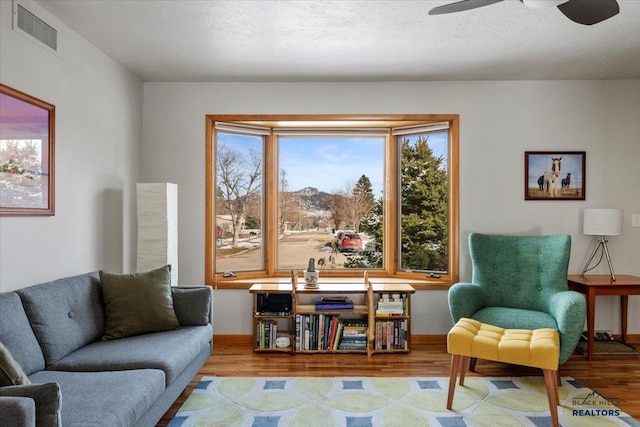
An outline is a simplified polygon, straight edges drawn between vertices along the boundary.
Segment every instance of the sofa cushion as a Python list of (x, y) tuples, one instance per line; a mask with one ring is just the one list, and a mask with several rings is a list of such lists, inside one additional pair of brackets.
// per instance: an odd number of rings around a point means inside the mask
[(31, 384), (27, 375), (26, 375), (21, 367), (1, 341), (0, 342), (0, 386)]
[(474, 314), (472, 318), (480, 322), (506, 329), (539, 329), (544, 328), (559, 329), (556, 321), (549, 313), (506, 307), (485, 307)]
[(14, 292), (8, 293), (0, 293), (0, 342), (2, 342), (11, 354), (13, 358), (21, 367), (27, 375), (45, 368), (45, 360), (40, 346), (28, 319), (19, 296)]
[(212, 288), (208, 286), (202, 286), (198, 287), (171, 287), (175, 312), (181, 326), (205, 326), (211, 322), (211, 307), (212, 297), (211, 299)]
[(202, 326), (182, 327), (176, 330), (134, 336), (115, 340), (94, 342), (76, 351), (57, 362), (51, 368), (56, 370), (75, 371), (114, 371), (132, 369), (160, 369), (165, 372), (167, 385), (174, 381), (203, 349), (209, 347), (212, 336), (212, 327), (208, 326)]
[(34, 402), (35, 408), (35, 426), (59, 427), (62, 426), (61, 419), (61, 402), (62, 398), (59, 386), (56, 382), (41, 382), (43, 383), (4, 387), (0, 388), (0, 396), (8, 396), (29, 398)]
[(147, 333), (175, 329), (180, 326), (174, 310), (171, 292), (171, 274), (169, 265), (149, 272), (130, 274), (117, 274), (100, 271), (100, 276), (105, 306), (106, 325), (103, 340), (109, 340)]
[(61, 416), (65, 426), (118, 427), (131, 427), (146, 412), (163, 393), (165, 380), (163, 371), (158, 370), (137, 370), (117, 372), (74, 372), (42, 371), (34, 374), (30, 377), (33, 383), (57, 382), (62, 394)]
[[(25, 311), (30, 321), (36, 336), (42, 348), (47, 365), (51, 364), (75, 350), (99, 338), (104, 332), (104, 315), (98, 276), (97, 273), (87, 273), (25, 288), (17, 291), (24, 305)], [(8, 346), (13, 353), (14, 349)]]

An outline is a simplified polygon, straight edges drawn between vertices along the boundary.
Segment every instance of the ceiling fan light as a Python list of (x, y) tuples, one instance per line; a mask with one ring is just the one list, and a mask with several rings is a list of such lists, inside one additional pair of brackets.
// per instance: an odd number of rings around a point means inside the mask
[(520, 0), (524, 5), (530, 8), (535, 9), (539, 9), (557, 6), (568, 1), (569, 0)]

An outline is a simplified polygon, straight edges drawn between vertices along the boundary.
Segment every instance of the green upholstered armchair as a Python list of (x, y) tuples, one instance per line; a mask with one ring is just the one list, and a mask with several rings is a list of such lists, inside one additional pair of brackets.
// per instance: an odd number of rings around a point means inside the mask
[(471, 233), (469, 237), (470, 254), (472, 263), (472, 283), (456, 283), (449, 290), (448, 296), (450, 311), (455, 324), (462, 316), (507, 329), (524, 329), (553, 328), (559, 330), (560, 342), (559, 364), (563, 363), (570, 357), (580, 338), (584, 325), (586, 314), (585, 300), (582, 294), (568, 290), (567, 274), (571, 242), (570, 235), (531, 236), (495, 235)]

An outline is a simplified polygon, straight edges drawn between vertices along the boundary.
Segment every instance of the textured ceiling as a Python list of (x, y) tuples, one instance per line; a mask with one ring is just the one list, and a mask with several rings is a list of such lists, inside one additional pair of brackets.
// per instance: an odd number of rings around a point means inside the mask
[(348, 81), (598, 79), (640, 79), (640, 0), (619, 0), (620, 14), (593, 26), (584, 26), (570, 21), (555, 7), (532, 9), (515, 0), (509, 0), (477, 9), (449, 15), (429, 16), (428, 9), (454, 1), (415, 0), (411, 1), (354, 1), (344, 0), (322, 1), (262, 1), (38, 0), (38, 4), (114, 59), (146, 81)]

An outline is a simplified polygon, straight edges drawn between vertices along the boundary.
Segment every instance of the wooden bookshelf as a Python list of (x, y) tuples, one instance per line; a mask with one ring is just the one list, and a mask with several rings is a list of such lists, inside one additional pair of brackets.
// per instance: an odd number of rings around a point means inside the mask
[[(410, 297), (415, 291), (413, 287), (407, 284), (397, 284), (371, 283), (366, 276), (362, 283), (319, 283), (317, 288), (306, 288), (303, 284), (281, 283), (256, 283), (249, 289), (253, 296), (253, 339), (255, 352), (325, 353), (360, 353), (370, 355), (377, 353), (408, 353), (411, 348), (411, 318)], [(259, 302), (264, 300), (264, 295), (291, 294), (292, 306), (289, 313), (263, 313), (260, 309)], [(274, 347), (269, 339), (269, 345), (264, 342), (264, 322), (277, 322), (277, 334), (285, 334), (290, 338), (291, 346), (286, 348)], [(353, 308), (325, 309), (321, 310), (316, 307), (316, 299), (324, 297), (339, 297), (344, 296), (353, 303)]]

